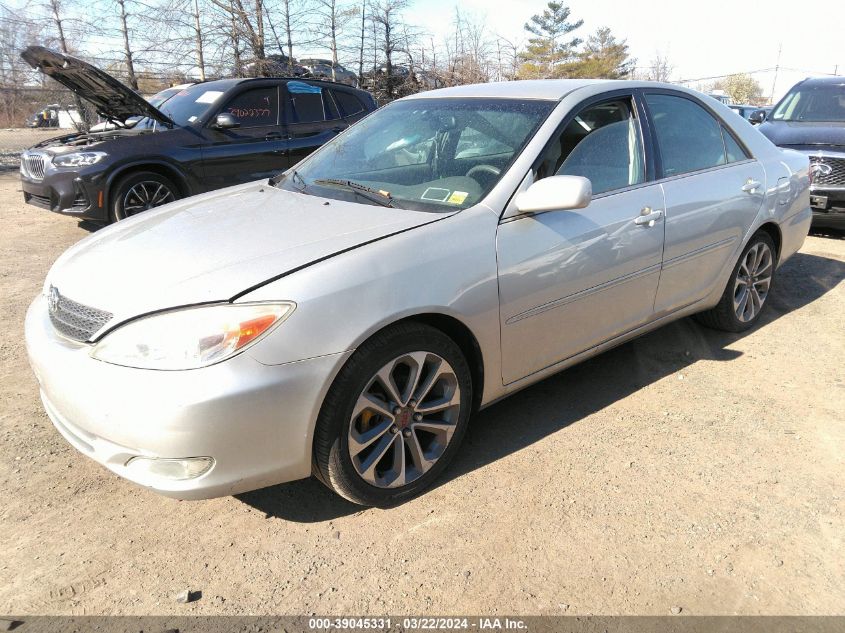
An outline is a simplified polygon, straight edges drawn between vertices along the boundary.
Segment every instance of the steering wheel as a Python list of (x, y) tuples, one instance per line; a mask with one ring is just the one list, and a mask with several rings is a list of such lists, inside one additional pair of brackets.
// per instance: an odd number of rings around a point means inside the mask
[[(502, 171), (500, 169), (492, 165), (486, 164), (481, 164), (471, 167), (464, 176), (474, 178), (476, 174), (481, 174), (483, 173), (494, 177), (498, 177)], [(477, 178), (474, 179), (478, 180)]]

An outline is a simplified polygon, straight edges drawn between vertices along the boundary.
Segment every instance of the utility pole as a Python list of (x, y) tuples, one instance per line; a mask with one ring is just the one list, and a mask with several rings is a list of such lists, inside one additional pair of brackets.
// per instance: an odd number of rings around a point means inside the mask
[(775, 70), (770, 100), (770, 104), (774, 104), (774, 98), (775, 90), (779, 68), (781, 57), (782, 47), (782, 43), (780, 43), (779, 46), (776, 67), (775, 65)]

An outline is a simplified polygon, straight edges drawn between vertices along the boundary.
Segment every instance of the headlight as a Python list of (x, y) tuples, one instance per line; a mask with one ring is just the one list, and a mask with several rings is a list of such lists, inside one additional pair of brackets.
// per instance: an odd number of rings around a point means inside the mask
[(190, 308), (161, 313), (133, 321), (106, 335), (92, 350), (91, 356), (99, 360), (119, 365), (145, 369), (181, 370), (205, 367), (232, 357), (267, 334), (293, 312), (295, 304), (291, 302), (278, 303), (222, 304)]
[(95, 164), (108, 155), (105, 152), (93, 151), (87, 152), (77, 152), (55, 156), (52, 159), (52, 164), (57, 167), (64, 168), (82, 167)]

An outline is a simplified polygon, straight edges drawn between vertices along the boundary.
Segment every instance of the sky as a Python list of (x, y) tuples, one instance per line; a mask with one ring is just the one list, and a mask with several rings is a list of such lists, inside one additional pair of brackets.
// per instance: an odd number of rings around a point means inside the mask
[[(845, 0), (807, 0), (803, 2), (775, 0), (765, 2), (712, 0), (569, 0), (573, 19), (584, 19), (584, 26), (576, 33), (584, 38), (599, 27), (608, 26), (617, 38), (626, 38), (632, 56), (638, 58), (637, 66), (646, 66), (658, 51), (667, 56), (674, 67), (672, 79), (693, 79), (776, 67), (780, 49), (780, 67), (776, 83), (774, 71), (752, 75), (761, 83), (766, 96), (771, 95), (773, 83), (776, 101), (796, 82), (810, 75), (835, 74), (845, 75)], [(510, 39), (527, 37), (523, 25), (533, 14), (541, 13), (546, 3), (542, 0), (416, 0), (406, 11), (407, 22), (417, 24), (440, 40), (451, 31), (456, 3), (462, 11), (484, 19), (489, 30)]]
[[(765, 3), (749, 0), (570, 0), (562, 0), (570, 7), (573, 19), (584, 19), (584, 25), (575, 33), (584, 39), (599, 27), (608, 26), (617, 38), (626, 39), (632, 56), (637, 59), (637, 66), (645, 68), (657, 53), (667, 56), (673, 68), (672, 80), (703, 79), (686, 84), (694, 88), (713, 81), (710, 77), (774, 68), (780, 61), (777, 75), (771, 70), (753, 73), (767, 97), (773, 94), (775, 102), (798, 81), (808, 76), (838, 73), (845, 76), (845, 0), (769, 0)], [(411, 0), (404, 18), (441, 44), (453, 29), (455, 6), (464, 14), (482, 20), (491, 34), (498, 34), (512, 41), (527, 40), (524, 23), (533, 15), (543, 11), (547, 0)], [(326, 52), (317, 49), (294, 51), (295, 56), (326, 56)], [(11, 0), (6, 3), (23, 6), (27, 0)], [(343, 4), (360, 4), (360, 0), (341, 0)], [(116, 50), (120, 46), (112, 36), (108, 39)], [(94, 41), (104, 45), (102, 38)]]

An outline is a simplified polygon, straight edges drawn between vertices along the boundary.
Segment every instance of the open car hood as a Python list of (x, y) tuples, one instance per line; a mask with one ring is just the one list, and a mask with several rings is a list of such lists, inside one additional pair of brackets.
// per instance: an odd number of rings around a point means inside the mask
[(106, 118), (123, 122), (131, 117), (140, 116), (148, 116), (163, 124), (170, 126), (174, 125), (172, 120), (138, 94), (105, 72), (75, 57), (40, 46), (30, 46), (21, 53), (21, 58), (35, 69), (52, 78), (95, 106), (98, 114)]

